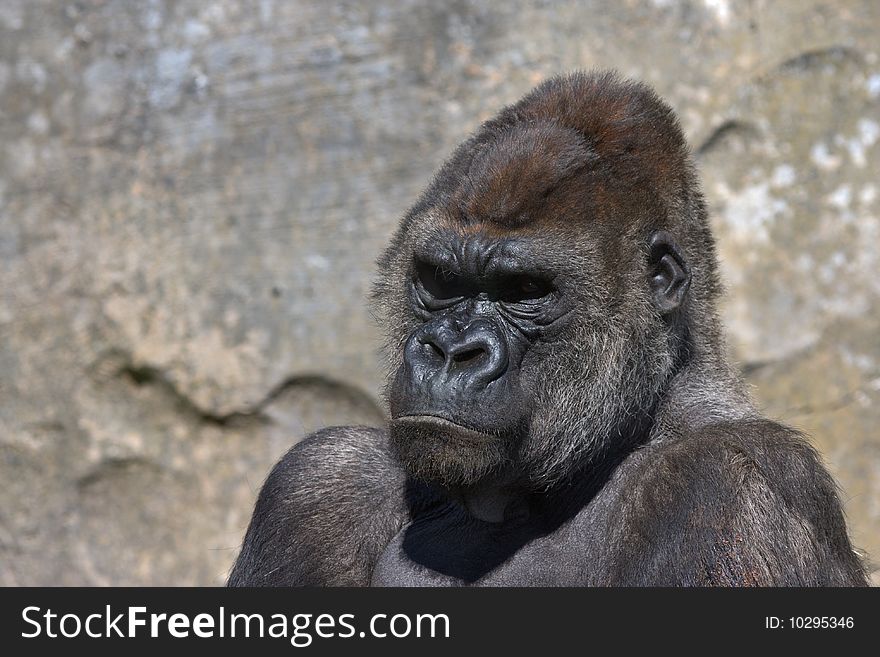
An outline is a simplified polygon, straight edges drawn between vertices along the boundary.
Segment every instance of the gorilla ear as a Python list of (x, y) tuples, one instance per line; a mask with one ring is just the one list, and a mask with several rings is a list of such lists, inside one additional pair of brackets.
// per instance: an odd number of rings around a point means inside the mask
[(689, 269), (685, 260), (670, 234), (665, 231), (657, 231), (651, 237), (649, 243), (649, 271), (652, 300), (656, 308), (663, 314), (669, 313), (679, 307), (683, 302), (689, 287), (691, 278)]

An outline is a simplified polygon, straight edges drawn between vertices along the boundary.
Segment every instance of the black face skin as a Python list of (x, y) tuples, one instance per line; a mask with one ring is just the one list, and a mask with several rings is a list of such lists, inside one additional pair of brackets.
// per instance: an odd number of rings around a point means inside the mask
[(388, 428), (330, 427), (303, 439), (280, 461), (264, 483), (230, 585), (690, 585), (865, 585), (865, 570), (849, 541), (835, 486), (815, 452), (797, 431), (760, 417), (736, 368), (728, 362), (716, 306), (721, 289), (709, 220), (687, 144), (672, 110), (647, 87), (609, 74), (577, 74), (552, 79), (481, 126), (447, 161), (403, 220), (382, 256), (372, 298), (386, 341)]
[(439, 449), (448, 455), (444, 477), (449, 481), (474, 479), (474, 465), (483, 472), (492, 468), (500, 475), (500, 466), (509, 460), (529, 422), (534, 398), (521, 376), (523, 361), (562, 329), (570, 306), (558, 284), (558, 274), (539, 264), (526, 239), (499, 239), (479, 233), (463, 237), (449, 230), (438, 242), (442, 248), (426, 246), (414, 253), (408, 292), (412, 310), (424, 322), (405, 340), (403, 359), (390, 387), (391, 437), (401, 460), (411, 460), (412, 471), (424, 471), (425, 449)]
[[(490, 481), (512, 485), (521, 466), (518, 454), (531, 423), (533, 411), (539, 397), (534, 372), (523, 377), (523, 369), (540, 370), (545, 351), (571, 328), (573, 307), (580, 302), (576, 288), (584, 283), (542, 260), (534, 242), (527, 237), (500, 238), (481, 232), (465, 235), (446, 229), (415, 250), (407, 283), (407, 299), (413, 313), (421, 322), (404, 341), (402, 361), (389, 385), (390, 433), (394, 451), (406, 470), (419, 479), (459, 489)], [(651, 301), (661, 314), (673, 313), (685, 300), (691, 277), (683, 255), (668, 231), (656, 231), (649, 240), (645, 289), (650, 291)]]

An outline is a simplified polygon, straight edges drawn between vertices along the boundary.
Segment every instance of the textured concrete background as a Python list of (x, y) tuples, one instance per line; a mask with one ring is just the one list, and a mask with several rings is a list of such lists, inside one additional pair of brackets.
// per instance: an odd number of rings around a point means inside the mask
[(768, 414), (807, 430), (841, 484), (855, 544), (880, 560), (880, 93), (880, 2), (859, 1), (752, 0), (584, 2), (280, 1), (172, 2), (0, 0), (0, 584), (214, 584), (222, 582), (244, 531), (256, 492), (271, 463), (303, 433), (325, 424), (381, 421), (377, 332), (364, 300), (376, 256), (395, 223), (448, 151), (488, 116), (551, 74), (579, 67), (613, 67), (654, 84), (679, 112), (702, 169), (729, 292), (725, 310), (731, 346)]

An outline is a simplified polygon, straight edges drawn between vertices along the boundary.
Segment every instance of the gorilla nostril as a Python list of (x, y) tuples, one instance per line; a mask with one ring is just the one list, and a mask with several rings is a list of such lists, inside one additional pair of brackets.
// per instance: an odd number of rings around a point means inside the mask
[(472, 364), (486, 355), (485, 349), (479, 347), (477, 348), (469, 349), (456, 354), (453, 357), (453, 362), (460, 364)]
[(441, 360), (445, 360), (446, 356), (444, 352), (438, 345), (431, 341), (428, 341), (423, 343), (426, 352), (429, 356), (434, 355), (438, 356)]

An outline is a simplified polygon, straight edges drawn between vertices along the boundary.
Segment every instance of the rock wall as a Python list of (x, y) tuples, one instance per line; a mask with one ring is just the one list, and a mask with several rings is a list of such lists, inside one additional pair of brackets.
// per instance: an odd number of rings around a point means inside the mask
[(880, 134), (880, 2), (863, 1), (737, 0), (588, 2), (420, 0), (333, 3), (321, 0), (182, 2), (0, 0), (0, 584), (219, 584), (233, 560), (260, 483), (274, 460), (304, 433), (326, 424), (381, 422), (378, 333), (365, 300), (375, 258), (399, 218), (449, 150), (487, 117), (549, 75), (576, 68), (613, 67), (653, 84), (679, 112), (702, 169), (729, 292), (724, 310), (733, 350), (768, 413), (809, 431), (841, 485), (854, 541), (880, 560)]

